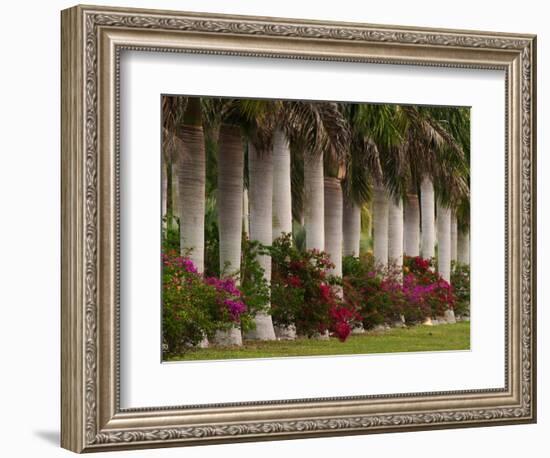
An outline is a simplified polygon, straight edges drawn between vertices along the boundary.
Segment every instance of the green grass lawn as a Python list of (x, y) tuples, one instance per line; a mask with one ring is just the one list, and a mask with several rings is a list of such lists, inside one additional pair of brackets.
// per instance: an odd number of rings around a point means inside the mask
[(195, 348), (184, 354), (172, 357), (167, 360), (172, 361), (207, 360), (299, 356), (337, 355), (430, 351), (453, 350), (466, 350), (470, 348), (470, 322), (459, 322), (458, 323), (435, 326), (427, 326), (421, 325), (408, 328), (396, 328), (386, 331), (372, 331), (359, 335), (352, 335), (343, 343), (334, 338), (329, 340), (305, 339), (297, 339), (293, 341), (271, 341), (267, 342), (245, 341), (242, 347), (212, 347), (204, 349)]

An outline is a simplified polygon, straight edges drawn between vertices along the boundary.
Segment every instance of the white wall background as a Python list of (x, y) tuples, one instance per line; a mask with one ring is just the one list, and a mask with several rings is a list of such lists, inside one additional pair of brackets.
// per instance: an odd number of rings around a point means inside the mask
[[(59, 221), (59, 97), (59, 11), (73, 3), (56, 0), (47, 2), (36, 1), (4, 4), (2, 9), (0, 91), (0, 200), (2, 219), (0, 226), (0, 356), (0, 423), (2, 456), (68, 456), (69, 452), (59, 449)], [(381, 456), (433, 457), (444, 455), (448, 458), (480, 455), (487, 452), (496, 457), (545, 456), (550, 431), (548, 385), (548, 352), (543, 349), (549, 343), (542, 330), (550, 328), (550, 315), (545, 310), (545, 274), (550, 254), (547, 241), (550, 212), (543, 210), (549, 187), (544, 185), (543, 177), (550, 172), (550, 162), (545, 154), (549, 141), (542, 131), (548, 120), (550, 97), (544, 83), (549, 77), (546, 43), (550, 36), (544, 3), (532, 0), (483, 2), (467, 0), (445, 4), (440, 1), (417, 0), (413, 1), (360, 2), (351, 0), (325, 1), (307, 1), (283, 0), (264, 2), (249, 0), (198, 0), (164, 1), (118, 0), (116, 6), (127, 6), (271, 16), (533, 33), (538, 34), (539, 218), (538, 270), (539, 286), (539, 403), (539, 424), (530, 425), (272, 442), (118, 453), (134, 457), (160, 456), (215, 457), (226, 454), (239, 454), (241, 458), (281, 456)], [(97, 4), (114, 4), (96, 0)]]

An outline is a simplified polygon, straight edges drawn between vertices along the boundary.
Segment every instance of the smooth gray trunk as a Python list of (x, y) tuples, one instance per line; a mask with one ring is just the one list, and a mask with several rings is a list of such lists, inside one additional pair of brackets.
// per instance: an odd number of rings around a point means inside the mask
[(447, 207), (438, 204), (437, 229), (438, 251), (438, 257), (437, 261), (438, 271), (442, 278), (450, 283), (451, 263), (451, 210)]
[(405, 202), (404, 209), (404, 254), (408, 256), (415, 257), (420, 256), (420, 208), (419, 199), (417, 194), (407, 194), (407, 198)]
[[(248, 201), (249, 205), (249, 217), (250, 239), (258, 241), (262, 244), (268, 246), (272, 243), (272, 204), (273, 182), (273, 162), (271, 149), (259, 154), (253, 145), (249, 142), (248, 159), (249, 181), (250, 196)], [(255, 328), (246, 334), (247, 339), (272, 340), (276, 338), (271, 315), (263, 312), (255, 315)], [(258, 255), (258, 261), (264, 272), (264, 277), (269, 284), (271, 281), (271, 257), (266, 255)]]
[[(219, 237), (220, 271), (223, 276), (233, 276), (240, 270), (242, 231), (242, 221), (244, 153), (241, 135), (239, 127), (222, 124), (219, 136), (218, 171), (218, 192), (217, 196), (219, 227)], [(229, 331), (217, 332), (215, 339), (218, 344), (225, 345), (242, 345), (242, 338), (240, 329), (234, 328)]]
[(246, 189), (243, 189), (243, 216), (242, 214), (243, 222), (243, 232), (245, 236), (249, 237), (249, 204), (248, 189), (244, 188)]
[(331, 271), (333, 275), (342, 277), (342, 231), (343, 205), (341, 184), (339, 178), (325, 177), (324, 182), (325, 218), (324, 224), (325, 230), (325, 250), (332, 260), (334, 267)]
[(422, 258), (433, 258), (435, 255), (435, 209), (434, 190), (432, 180), (426, 177), (425, 177), (421, 184), (421, 217), (422, 239)]
[(457, 246), (458, 242), (457, 233), (457, 218), (455, 213), (453, 212), (451, 216), (451, 261), (457, 261)]
[(401, 197), (397, 203), (396, 203), (394, 198), (390, 198), (388, 214), (388, 258), (391, 263), (395, 265), (398, 275), (401, 276), (401, 271), (403, 263), (403, 226), (404, 222), (403, 213), (403, 203)]
[(165, 217), (167, 212), (167, 194), (168, 196), (167, 187), (168, 182), (167, 175), (167, 164), (163, 157), (161, 165), (161, 207), (162, 217)]
[(182, 255), (188, 255), (200, 272), (204, 271), (204, 229), (205, 207), (205, 147), (203, 129), (199, 126), (183, 125), (179, 131), (179, 137), (181, 141), (177, 141), (177, 149), (178, 161), (177, 172), (178, 192), (176, 196), (174, 208), (179, 208), (180, 228), (180, 250)]
[(374, 257), (377, 263), (386, 266), (388, 262), (388, 227), (389, 195), (384, 187), (376, 186), (375, 185), (373, 199), (373, 208), (372, 221), (374, 245)]
[[(179, 193), (180, 186), (179, 179), (180, 155), (176, 152), (177, 156), (175, 161), (172, 165), (171, 170), (171, 175), (172, 181), (171, 191), (172, 207), (173, 215), (181, 225), (182, 217), (181, 213), (180, 200), (180, 191)], [(181, 236), (181, 229), (180, 231), (180, 238)]]
[(324, 222), (325, 218), (324, 214), (325, 210), (324, 192), (323, 154), (306, 157), (304, 164), (304, 205), (305, 209), (304, 222), (306, 234), (306, 249), (316, 249), (322, 251), (325, 249), (325, 233)]
[[(442, 278), (451, 284), (451, 212), (450, 208), (443, 206), (438, 203), (437, 229), (438, 251), (438, 271)], [(455, 323), (456, 321), (453, 309), (448, 309), (440, 319), (440, 321), (451, 323)]]
[(459, 263), (470, 265), (470, 235), (468, 230), (465, 231), (458, 231), (457, 242), (457, 259)]
[(343, 225), (342, 229), (343, 235), (343, 256), (351, 256), (358, 257), (360, 250), (361, 224), (361, 208), (348, 196), (344, 195), (343, 202)]
[(274, 240), (285, 233), (292, 233), (292, 212), (291, 189), (291, 178), (290, 167), (291, 161), (289, 144), (285, 134), (282, 130), (277, 129), (274, 134), (273, 157), (273, 194), (272, 199), (273, 205), (272, 209), (273, 213), (273, 231), (272, 236)]

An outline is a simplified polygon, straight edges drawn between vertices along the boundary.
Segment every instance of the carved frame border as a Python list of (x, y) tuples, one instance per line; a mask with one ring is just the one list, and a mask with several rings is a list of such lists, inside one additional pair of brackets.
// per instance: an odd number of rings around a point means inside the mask
[[(523, 35), (281, 19), (80, 6), (62, 11), (62, 425), (61, 446), (78, 452), (114, 449), (274, 439), (532, 422), (536, 419), (536, 309), (536, 162), (535, 157), (536, 37)], [(236, 404), (125, 410), (119, 408), (118, 351), (118, 124), (119, 57), (122, 49), (162, 52), (191, 52), (289, 58), (498, 69), (506, 70), (507, 131), (506, 248), (507, 290), (506, 389), (492, 390), (260, 402)], [(341, 406), (346, 405), (350, 414), (341, 415)]]

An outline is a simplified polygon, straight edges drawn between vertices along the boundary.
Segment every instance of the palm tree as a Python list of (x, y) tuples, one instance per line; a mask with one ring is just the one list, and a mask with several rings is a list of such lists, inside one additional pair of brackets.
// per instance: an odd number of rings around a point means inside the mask
[(421, 216), (421, 230), (422, 240), (421, 245), (422, 249), (421, 253), (423, 258), (433, 258), (435, 255), (435, 196), (433, 183), (430, 177), (426, 176), (422, 179), (420, 188)]
[(468, 265), (470, 264), (470, 214), (469, 199), (463, 198), (459, 203), (456, 210), (457, 222), (457, 262)]
[(375, 255), (379, 255), (377, 259), (384, 265), (387, 261), (387, 214), (384, 209), (386, 205), (381, 201), (380, 186), (375, 186), (373, 191), (373, 182), (380, 184), (382, 177), (379, 150), (395, 143), (398, 137), (391, 122), (393, 111), (386, 105), (356, 104), (346, 104), (343, 108), (350, 130), (350, 151), (346, 163), (346, 170), (344, 182), (344, 255), (358, 256), (361, 230), (361, 210), (371, 199), (377, 210), (372, 211), (372, 226), (374, 235)]
[(457, 212), (453, 211), (451, 217), (451, 259), (452, 263), (457, 261), (457, 226), (458, 226), (456, 213)]
[[(406, 227), (404, 246), (405, 253), (414, 256), (419, 254), (419, 241), (421, 237), (421, 253), (424, 258), (431, 258), (435, 256), (436, 231), (435, 226), (435, 203), (436, 187), (442, 203), (449, 206), (454, 198), (464, 190), (464, 178), (463, 173), (465, 169), (464, 152), (441, 119), (441, 114), (448, 116), (447, 109), (400, 106), (398, 111), (399, 117), (398, 122), (405, 133), (402, 148), (402, 157), (395, 155), (402, 163), (392, 168), (398, 172), (396, 176), (391, 178), (391, 186), (395, 194), (400, 194), (406, 197), (404, 218)], [(418, 203), (417, 188), (420, 190), (420, 207)], [(420, 238), (419, 229), (419, 219), (422, 230)]]
[(274, 188), (272, 209), (273, 213), (273, 240), (286, 233), (292, 233), (292, 205), (291, 182), (291, 161), (289, 141), (284, 131), (280, 128), (276, 128), (273, 137), (273, 190)]
[(162, 97), (162, 116), (163, 120), (162, 141), (162, 214), (168, 218), (168, 224), (170, 225), (179, 220), (180, 212), (178, 194), (178, 173), (179, 151), (182, 145), (176, 134), (182, 121), (183, 113), (185, 109), (187, 99), (183, 97), (169, 96)]
[[(258, 241), (262, 244), (268, 246), (272, 241), (272, 205), (273, 183), (273, 151), (269, 146), (260, 151), (254, 145), (253, 141), (248, 142), (248, 164), (250, 196), (249, 200), (250, 222), (250, 239)], [(271, 315), (262, 311), (255, 316), (255, 329), (249, 332), (246, 337), (251, 339), (266, 340), (272, 340), (276, 338)], [(258, 255), (258, 261), (264, 272), (264, 277), (267, 282), (271, 282), (271, 257), (267, 255)]]
[(218, 193), (217, 197), (218, 207), (220, 250), (220, 270), (225, 275), (236, 275), (240, 268), (242, 228), (243, 202), (243, 181), (244, 159), (243, 139), (238, 125), (227, 124), (223, 123), (220, 128), (219, 139), (218, 166)]
[(420, 255), (420, 205), (418, 195), (415, 191), (407, 193), (404, 208), (404, 254), (408, 256), (415, 257)]
[[(201, 98), (189, 98), (164, 96), (162, 102), (163, 124), (163, 153), (164, 171), (163, 190), (164, 209), (169, 219), (169, 225), (175, 220), (179, 221), (180, 231), (180, 252), (191, 259), (200, 273), (204, 270), (204, 228), (205, 206), (205, 148), (201, 102)], [(204, 347), (208, 346), (208, 340), (205, 335), (203, 340), (198, 346)], [(180, 188), (185, 195), (185, 199), (179, 199), (179, 193)]]
[(179, 190), (184, 197), (179, 201), (180, 225), (180, 249), (182, 254), (188, 255), (200, 272), (204, 271), (204, 226), (205, 204), (205, 146), (202, 119), (201, 99), (197, 97), (190, 97), (187, 101), (183, 117), (183, 121), (176, 133), (178, 140), (176, 144), (178, 158), (177, 167)]
[(438, 270), (442, 278), (449, 282), (450, 282), (451, 250), (451, 210), (446, 206), (438, 202), (437, 207), (437, 231), (438, 253)]
[(287, 131), (289, 135), (293, 157), (301, 158), (302, 170), (295, 166), (293, 184), (293, 199), (296, 203), (295, 207), (302, 207), (302, 211), (305, 229), (306, 249), (326, 250), (325, 226), (325, 200), (324, 181), (326, 160), (337, 163), (343, 155), (347, 154), (348, 146), (348, 132), (346, 122), (340, 111), (339, 105), (331, 102), (314, 102), (286, 101), (284, 105), (284, 117), (287, 121)]
[(167, 179), (168, 171), (168, 166), (167, 162), (163, 157), (161, 165), (161, 213), (162, 217), (165, 217), (167, 213), (167, 203), (168, 191), (167, 193), (168, 185), (168, 177)]
[(343, 225), (342, 229), (343, 233), (343, 256), (349, 256), (358, 257), (360, 253), (361, 225), (361, 207), (356, 203), (344, 192), (343, 205)]
[(323, 164), (323, 156), (321, 152), (320, 154), (309, 154), (304, 159), (304, 205), (305, 209), (304, 214), (305, 218), (306, 244), (306, 249), (316, 249), (321, 251), (325, 249), (325, 213), (324, 177)]
[[(237, 276), (240, 269), (242, 233), (243, 194), (244, 150), (240, 127), (234, 124), (222, 123), (220, 127), (219, 138), (218, 165), (218, 190), (217, 201), (218, 205), (219, 231), (220, 271), (223, 276)], [(242, 345), (242, 336), (239, 327), (234, 327), (228, 331), (216, 333), (216, 341), (221, 344)]]
[(403, 205), (402, 200), (399, 196), (397, 203), (395, 198), (390, 199), (388, 214), (388, 257), (389, 261), (393, 262), (398, 272), (400, 272), (403, 264), (403, 240), (404, 222)]
[(245, 187), (243, 190), (243, 201), (242, 206), (243, 204), (242, 227), (243, 233), (247, 238), (249, 237), (250, 229), (249, 218), (250, 220), (249, 209), (249, 196), (248, 189)]
[(464, 154), (462, 170), (460, 172), (465, 182), (464, 188), (458, 189), (451, 188), (451, 193), (446, 197), (452, 207), (454, 212), (451, 231), (452, 242), (452, 246), (451, 250), (455, 252), (454, 259), (461, 263), (469, 264), (469, 232), (470, 216), (469, 193), (470, 171), (469, 165), (470, 161), (470, 110), (466, 108), (448, 109), (450, 108), (441, 108), (434, 113), (435, 116), (443, 119), (442, 122), (455, 140), (460, 146)]
[[(461, 108), (436, 107), (426, 110), (431, 118), (436, 121), (434, 127), (445, 141), (437, 146), (438, 166), (432, 173), (438, 196), (438, 270), (441, 276), (450, 283), (452, 250), (451, 222), (453, 209), (457, 209), (462, 201), (469, 201), (469, 110)], [(453, 310), (449, 309), (445, 313), (445, 320), (452, 323), (456, 322)]]
[(470, 238), (469, 229), (459, 230), (457, 240), (458, 238), (457, 245), (457, 261), (462, 264), (466, 264), (469, 265), (470, 261)]
[(332, 275), (342, 277), (342, 232), (343, 210), (343, 203), (341, 183), (340, 177), (326, 176), (324, 179), (324, 199), (325, 203), (324, 220), (325, 242), (325, 252), (329, 255), (334, 266), (331, 270)]
[(376, 262), (384, 266), (388, 264), (388, 237), (389, 215), (389, 194), (383, 185), (376, 184), (374, 188), (373, 205), (373, 223), (372, 221), (373, 230), (374, 248), (373, 252)]
[(348, 256), (359, 256), (359, 249), (361, 234), (361, 217), (362, 209), (372, 198), (372, 181), (380, 180), (382, 175), (378, 147), (375, 140), (379, 140), (378, 130), (380, 126), (376, 122), (385, 122), (386, 112), (378, 109), (380, 107), (363, 104), (350, 104), (345, 107), (344, 111), (350, 127), (350, 153), (346, 165), (346, 171), (344, 183), (344, 254)]

